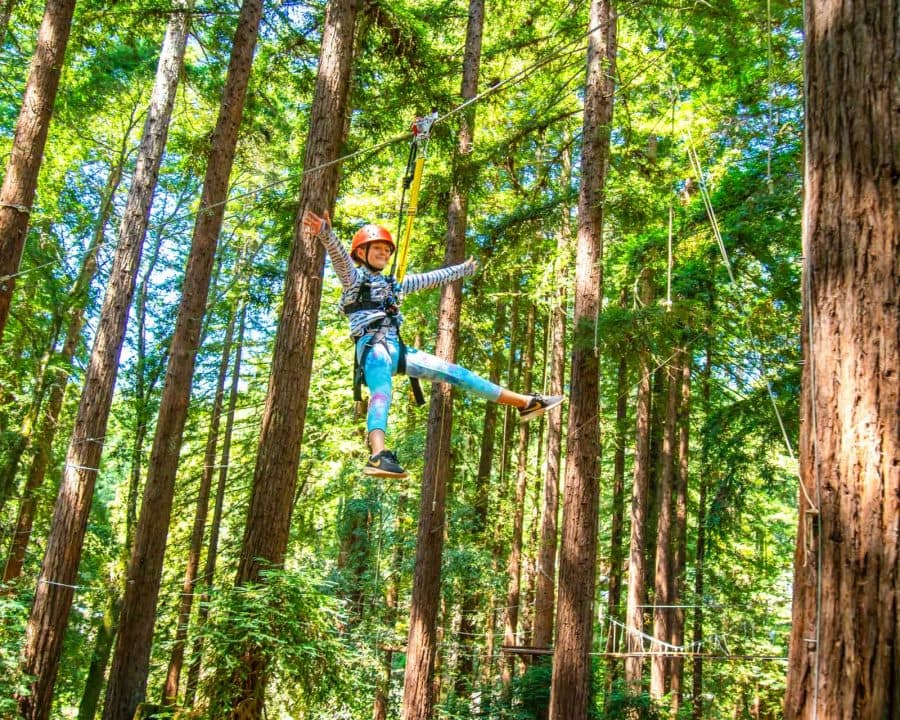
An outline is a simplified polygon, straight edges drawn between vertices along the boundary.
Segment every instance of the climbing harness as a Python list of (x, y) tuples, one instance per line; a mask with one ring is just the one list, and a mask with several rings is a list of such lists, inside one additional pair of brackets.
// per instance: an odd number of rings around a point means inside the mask
[[(371, 280), (367, 277), (360, 286), (356, 301), (343, 307), (344, 314), (367, 310), (380, 310), (385, 313), (385, 317), (378, 319), (365, 329), (361, 336), (352, 337), (354, 362), (353, 379), (353, 397), (356, 402), (362, 402), (362, 386), (365, 382), (365, 365), (369, 354), (376, 345), (381, 344), (389, 351), (386, 336), (392, 326), (396, 331), (399, 349), (398, 366), (398, 374), (406, 374), (406, 363), (407, 347), (402, 338), (399, 326), (399, 306), (397, 298), (399, 291), (399, 283), (392, 277), (387, 278), (391, 284), (391, 291), (382, 301), (373, 300), (371, 293), (372, 289)], [(410, 385), (417, 405), (423, 405), (425, 400), (418, 378), (409, 377)], [(369, 337), (361, 353), (357, 353), (356, 347), (360, 337)]]
[[(416, 214), (423, 171), (431, 129), (438, 117), (437, 111), (423, 117), (417, 117), (411, 125), (411, 131), (413, 135), (404, 178), (398, 217), (398, 231), (399, 245), (390, 273), (398, 282), (402, 281), (407, 268), (409, 247), (414, 219)], [(404, 207), (404, 201), (407, 189), (409, 192), (408, 206)], [(405, 230), (403, 226), (403, 215), (406, 215)]]

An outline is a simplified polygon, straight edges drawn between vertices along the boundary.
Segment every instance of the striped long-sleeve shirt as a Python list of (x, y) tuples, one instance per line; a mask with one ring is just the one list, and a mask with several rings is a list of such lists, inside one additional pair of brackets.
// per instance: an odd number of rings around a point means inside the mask
[[(370, 284), (370, 297), (373, 302), (382, 303), (393, 293), (395, 303), (399, 306), (405, 293), (443, 286), (474, 273), (475, 267), (464, 263), (434, 270), (430, 272), (407, 274), (399, 284), (392, 278), (355, 265), (347, 250), (334, 233), (326, 225), (318, 236), (330, 256), (335, 271), (343, 287), (339, 305), (342, 311), (357, 302), (361, 288), (365, 282)], [(370, 327), (387, 318), (387, 313), (379, 308), (352, 312), (348, 314), (351, 336), (359, 337)], [(397, 327), (403, 322), (402, 313), (396, 315)], [(388, 334), (396, 333), (396, 329), (392, 327)]]

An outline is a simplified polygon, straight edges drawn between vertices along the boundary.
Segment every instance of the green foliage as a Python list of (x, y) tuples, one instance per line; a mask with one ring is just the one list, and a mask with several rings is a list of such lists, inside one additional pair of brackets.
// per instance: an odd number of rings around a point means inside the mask
[(321, 587), (321, 581), (308, 568), (297, 570), (270, 570), (263, 573), (263, 582), (222, 589), (211, 598), (210, 621), (204, 630), (204, 640), (209, 651), (207, 667), (211, 676), (204, 689), (207, 702), (204, 717), (215, 718), (226, 715), (231, 706), (235, 686), (243, 683), (253, 669), (246, 664), (246, 652), (257, 652), (271, 676), (270, 689), (276, 693), (272, 701), (283, 707), (313, 707), (341, 697), (352, 676), (346, 673), (350, 666), (346, 661), (347, 646), (339, 639), (338, 631), (345, 621), (342, 606)]
[(667, 715), (662, 707), (656, 704), (646, 692), (634, 693), (629, 691), (622, 682), (615, 684), (612, 692), (608, 695), (603, 712), (599, 717), (605, 720), (663, 720)]
[(31, 598), (25, 595), (17, 596), (5, 593), (0, 593), (0, 647), (0, 714), (4, 717), (13, 717), (16, 712), (16, 697), (28, 694), (29, 678), (22, 673), (20, 663), (20, 654)]

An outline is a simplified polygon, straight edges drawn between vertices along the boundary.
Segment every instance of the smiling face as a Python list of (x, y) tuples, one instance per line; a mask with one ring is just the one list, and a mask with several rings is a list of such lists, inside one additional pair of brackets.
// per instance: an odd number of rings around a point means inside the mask
[(384, 242), (376, 241), (367, 244), (357, 252), (357, 256), (366, 262), (366, 264), (374, 270), (379, 271), (383, 270), (389, 261), (392, 255), (392, 248), (388, 243)]

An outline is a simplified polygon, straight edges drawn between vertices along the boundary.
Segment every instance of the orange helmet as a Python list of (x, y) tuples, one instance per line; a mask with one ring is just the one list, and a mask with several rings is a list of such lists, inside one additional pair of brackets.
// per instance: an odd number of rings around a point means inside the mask
[(396, 247), (391, 235), (387, 229), (381, 226), (372, 224), (367, 224), (358, 230), (353, 236), (350, 253), (351, 257), (355, 256), (357, 250), (371, 243), (378, 242), (383, 242), (389, 245), (392, 253), (395, 251)]

